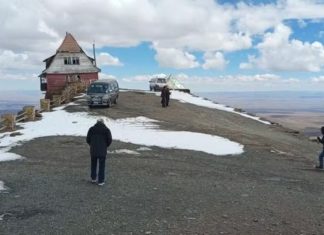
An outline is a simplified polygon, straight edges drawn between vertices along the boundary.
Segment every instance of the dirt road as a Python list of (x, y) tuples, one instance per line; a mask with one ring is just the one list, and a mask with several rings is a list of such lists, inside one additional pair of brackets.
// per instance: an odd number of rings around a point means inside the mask
[[(104, 115), (113, 119), (142, 116), (159, 120), (161, 129), (191, 131), (219, 135), (244, 145), (244, 154), (236, 156), (214, 156), (202, 152), (152, 147), (150, 151), (140, 151), (140, 155), (133, 155), (122, 153), (111, 153), (107, 162), (107, 170), (108, 184), (101, 188), (89, 183), (89, 150), (83, 137), (62, 136), (39, 138), (14, 148), (12, 152), (26, 156), (25, 160), (0, 163), (0, 177), (10, 189), (0, 195), (0, 234), (7, 234), (324, 234), (324, 172), (314, 170), (315, 159), (321, 147), (308, 139), (278, 125), (266, 125), (236, 114), (201, 107), (172, 100), (169, 108), (164, 109), (160, 108), (160, 99), (157, 95), (141, 92), (122, 92), (117, 105), (110, 108), (98, 108), (90, 110), (82, 99), (78, 101), (80, 105), (67, 107), (68, 112), (86, 111), (94, 115)], [(114, 141), (109, 151), (124, 149), (137, 150), (141, 146)]]

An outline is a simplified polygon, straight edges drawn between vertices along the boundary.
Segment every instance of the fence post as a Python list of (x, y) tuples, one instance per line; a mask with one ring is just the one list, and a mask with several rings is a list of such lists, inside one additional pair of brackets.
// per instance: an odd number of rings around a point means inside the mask
[(61, 104), (61, 95), (53, 95), (53, 102), (54, 106), (60, 106)]
[(11, 130), (11, 131), (15, 130), (15, 125), (16, 115), (12, 114), (4, 114), (0, 117), (3, 119), (3, 123), (7, 130)]
[(50, 111), (50, 99), (40, 99), (40, 106), (41, 110), (46, 111)]
[(25, 106), (24, 105), (23, 110), (28, 121), (32, 121), (35, 120), (35, 107), (33, 106)]
[(61, 101), (61, 105), (63, 103), (67, 103), (66, 88), (63, 90), (62, 91), (62, 92), (60, 96), (61, 98), (60, 97)]
[(66, 103), (69, 103), (71, 100), (70, 87), (68, 87), (64, 90), (63, 94), (64, 93), (66, 99)]

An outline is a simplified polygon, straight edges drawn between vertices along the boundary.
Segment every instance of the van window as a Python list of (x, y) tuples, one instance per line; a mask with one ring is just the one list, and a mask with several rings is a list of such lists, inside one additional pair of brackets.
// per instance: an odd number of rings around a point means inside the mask
[(157, 83), (166, 83), (166, 79), (162, 78), (158, 78), (160, 79), (157, 79)]
[(109, 92), (113, 91), (113, 84), (109, 84)]
[(107, 85), (99, 84), (91, 84), (88, 89), (88, 93), (105, 93), (108, 87)]

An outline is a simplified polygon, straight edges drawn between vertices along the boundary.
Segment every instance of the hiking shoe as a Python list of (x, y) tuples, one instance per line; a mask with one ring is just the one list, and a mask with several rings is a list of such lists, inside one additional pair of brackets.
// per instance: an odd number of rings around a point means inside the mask
[(92, 184), (96, 183), (96, 180), (91, 179), (91, 183), (94, 183)]
[(102, 183), (98, 183), (98, 186), (102, 186), (106, 183), (104, 182), (100, 182)]

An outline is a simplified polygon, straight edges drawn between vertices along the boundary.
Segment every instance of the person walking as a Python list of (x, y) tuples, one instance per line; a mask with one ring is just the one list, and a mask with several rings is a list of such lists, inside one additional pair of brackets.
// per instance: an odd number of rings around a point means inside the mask
[(161, 99), (162, 97), (161, 101), (162, 107), (167, 107), (169, 104), (170, 94), (171, 94), (168, 86), (166, 85), (162, 88), (161, 93)]
[(169, 88), (170, 87), (166, 86), (165, 91), (165, 98), (166, 106), (169, 106), (169, 102), (171, 93)]
[(166, 86), (164, 86), (161, 91), (161, 101), (162, 107), (166, 107)]
[[(112, 137), (110, 129), (105, 125), (103, 119), (98, 119), (96, 124), (89, 129), (87, 134), (86, 141), (90, 145), (91, 165), (91, 183), (98, 183), (99, 186), (103, 186), (105, 182), (105, 164), (107, 153), (107, 148), (111, 145), (112, 141)], [(98, 182), (97, 179), (97, 164), (99, 163), (98, 178)]]
[(322, 137), (317, 137), (318, 140), (323, 146), (322, 152), (320, 154), (318, 158), (319, 160), (319, 165), (316, 166), (317, 169), (323, 169), (324, 165), (323, 167), (324, 151), (324, 126), (322, 126), (321, 129)]

